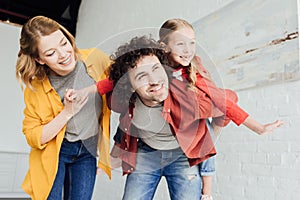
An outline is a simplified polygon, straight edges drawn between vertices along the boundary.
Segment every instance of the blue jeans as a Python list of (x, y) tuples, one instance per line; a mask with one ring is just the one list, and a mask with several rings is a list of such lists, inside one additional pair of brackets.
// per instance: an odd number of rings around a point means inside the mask
[(139, 142), (137, 157), (136, 169), (137, 170), (127, 176), (123, 198), (123, 200), (152, 200), (154, 196), (157, 187), (162, 177), (165, 176), (168, 186), (170, 196), (172, 200), (198, 200), (201, 198), (202, 182), (199, 172), (199, 167), (198, 165), (190, 167), (186, 156), (180, 148), (173, 150), (156, 150), (141, 142)]
[[(199, 164), (199, 167), (201, 176), (213, 176), (215, 173), (215, 156), (213, 156)], [(215, 138), (213, 130), (209, 120), (207, 118), (206, 123), (206, 124), (213, 140), (213, 142)]]
[(88, 200), (92, 198), (93, 191), (95, 182), (96, 172), (96, 158), (91, 155), (84, 146), (81, 141), (73, 142), (69, 142), (64, 140), (61, 147), (59, 158), (58, 170), (56, 176), (55, 180), (47, 200), (62, 200), (60, 199), (68, 200), (81, 200), (83, 199)]
[(201, 176), (213, 176), (215, 173), (215, 156), (213, 156), (199, 164), (199, 168)]

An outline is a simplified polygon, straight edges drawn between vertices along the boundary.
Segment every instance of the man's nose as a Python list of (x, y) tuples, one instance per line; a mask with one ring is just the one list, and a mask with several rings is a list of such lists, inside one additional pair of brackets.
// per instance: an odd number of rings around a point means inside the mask
[(152, 85), (160, 83), (159, 82), (159, 78), (158, 74), (151, 74), (149, 77), (149, 84)]

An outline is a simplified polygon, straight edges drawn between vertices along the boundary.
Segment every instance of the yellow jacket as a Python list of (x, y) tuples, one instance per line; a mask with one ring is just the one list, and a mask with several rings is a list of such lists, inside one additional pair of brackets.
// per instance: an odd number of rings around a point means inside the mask
[[(64, 137), (66, 126), (58, 133), (56, 137), (47, 143), (42, 145), (40, 142), (43, 126), (49, 122), (64, 109), (59, 96), (50, 84), (49, 80), (47, 77), (44, 81), (33, 80), (32, 84), (36, 91), (26, 88), (24, 92), (24, 100), (26, 106), (24, 110), (23, 131), (27, 141), (31, 148), (31, 151), (29, 157), (29, 169), (22, 185), (23, 190), (30, 195), (33, 200), (46, 200), (52, 187), (58, 168), (58, 160), (61, 144)], [(103, 169), (111, 179), (110, 154), (109, 156), (110, 146), (110, 137), (109, 133), (110, 117), (110, 111), (107, 106), (105, 95), (101, 96), (103, 100), (101, 126), (98, 147), (100, 154), (97, 166)], [(108, 56), (103, 52), (95, 48), (90, 49), (80, 50), (81, 58), (86, 65), (88, 74), (96, 81), (106, 78), (104, 71), (110, 64), (111, 62)]]

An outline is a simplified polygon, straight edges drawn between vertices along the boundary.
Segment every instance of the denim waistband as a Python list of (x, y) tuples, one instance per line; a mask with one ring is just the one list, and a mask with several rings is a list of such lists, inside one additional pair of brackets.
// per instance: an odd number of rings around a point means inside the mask
[(69, 141), (65, 138), (64, 137), (63, 142), (68, 143), (79, 143), (79, 144), (83, 142), (81, 140), (73, 141)]
[(144, 142), (140, 139), (139, 139), (137, 144), (138, 146), (138, 148), (144, 149), (150, 152), (157, 151), (161, 151), (165, 152), (172, 151), (182, 151), (181, 147), (175, 148), (176, 149), (163, 150), (155, 149), (150, 146)]

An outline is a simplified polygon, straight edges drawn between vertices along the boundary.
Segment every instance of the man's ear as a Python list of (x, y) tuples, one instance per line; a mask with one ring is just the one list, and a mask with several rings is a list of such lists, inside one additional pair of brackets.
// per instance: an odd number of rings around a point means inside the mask
[(46, 64), (44, 63), (46, 62), (43, 62), (40, 58), (36, 58), (35, 61), (42, 65)]
[(131, 86), (130, 90), (133, 94), (135, 91), (136, 90), (132, 87)]

